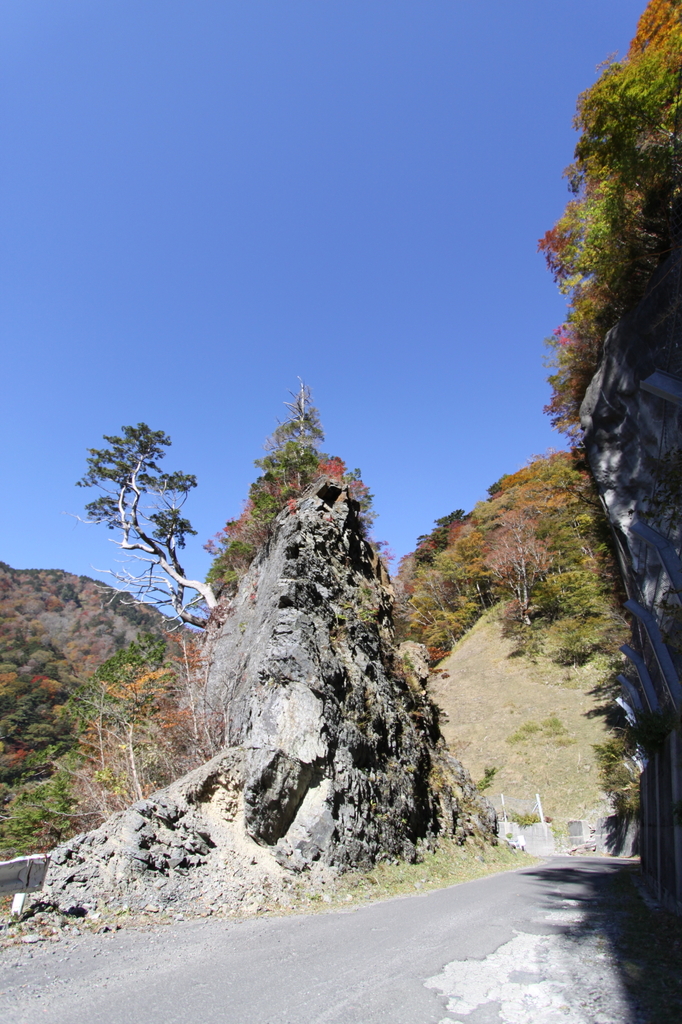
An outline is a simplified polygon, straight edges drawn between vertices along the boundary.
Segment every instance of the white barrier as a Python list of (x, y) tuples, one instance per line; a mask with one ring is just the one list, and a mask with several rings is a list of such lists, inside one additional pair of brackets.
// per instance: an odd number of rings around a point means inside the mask
[(15, 859), (8, 861), (0, 862), (0, 895), (15, 894), (11, 913), (20, 914), (23, 910), (26, 894), (41, 889), (44, 883), (50, 858), (50, 854), (40, 854)]

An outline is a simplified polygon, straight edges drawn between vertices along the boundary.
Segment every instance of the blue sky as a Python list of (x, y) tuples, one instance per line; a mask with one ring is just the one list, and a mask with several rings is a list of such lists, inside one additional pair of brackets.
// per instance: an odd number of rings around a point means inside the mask
[(381, 514), (374, 532), (402, 556), (436, 518), (458, 507), (469, 509), (501, 474), (518, 469), (532, 454), (563, 445), (541, 410), (548, 398), (542, 341), (563, 318), (564, 306), (536, 249), (537, 239), (559, 216), (568, 196), (562, 174), (577, 140), (571, 125), (577, 94), (595, 80), (595, 66), (613, 51), (625, 52), (645, 1), (445, 0), (4, 0), (0, 6), (1, 126), (0, 327), (3, 341), (1, 559), (17, 567), (56, 567), (90, 575), (116, 557), (105, 531), (81, 526), (63, 512), (81, 512), (85, 493), (72, 485), (84, 472), (86, 450), (127, 424), (145, 421), (174, 439), (165, 467), (195, 473), (200, 481), (188, 510), (199, 536), (187, 551), (187, 571), (202, 575), (209, 561), (200, 544), (239, 511), (262, 447), (299, 375), (312, 386), (327, 434), (326, 450), (361, 468)]

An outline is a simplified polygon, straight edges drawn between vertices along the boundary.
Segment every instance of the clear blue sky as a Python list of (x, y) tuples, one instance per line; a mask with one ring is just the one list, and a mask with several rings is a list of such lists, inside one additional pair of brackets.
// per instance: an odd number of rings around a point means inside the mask
[(143, 421), (172, 435), (167, 465), (199, 476), (189, 512), (200, 535), (187, 552), (188, 571), (203, 574), (209, 561), (200, 544), (241, 508), (262, 446), (299, 374), (312, 386), (327, 434), (326, 449), (362, 469), (380, 512), (375, 534), (402, 556), (435, 519), (458, 507), (469, 509), (504, 472), (514, 472), (533, 454), (562, 443), (541, 411), (548, 398), (542, 340), (563, 318), (563, 304), (536, 250), (537, 239), (558, 218), (568, 196), (562, 174), (576, 144), (571, 122), (577, 94), (595, 80), (595, 66), (613, 51), (625, 52), (645, 0), (379, 0), (4, 0), (0, 7), (1, 165), (2, 484), (0, 558), (17, 567), (57, 567), (90, 575), (115, 557), (106, 531), (80, 526), (61, 512), (80, 512), (86, 494), (72, 485), (84, 472), (85, 450), (125, 424)]

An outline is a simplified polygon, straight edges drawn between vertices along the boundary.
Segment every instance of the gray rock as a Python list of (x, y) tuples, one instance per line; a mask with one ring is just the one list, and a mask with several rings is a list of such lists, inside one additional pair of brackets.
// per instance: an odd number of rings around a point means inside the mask
[(572, 845), (584, 843), (590, 839), (592, 831), (587, 820), (581, 819), (572, 819), (567, 821), (569, 840)]
[[(601, 363), (587, 391), (581, 410), (587, 456), (614, 534), (616, 551), (632, 615), (632, 640), (628, 654), (635, 653), (635, 658), (623, 664), (627, 703), (633, 703), (633, 690), (643, 707), (679, 708), (682, 701), (679, 679), (682, 672), (682, 624), (679, 615), (682, 591), (682, 517), (649, 517), (651, 498), (675, 481), (675, 467), (682, 449), (682, 407), (669, 399), (682, 378), (682, 321), (680, 317), (680, 279), (682, 271), (682, 251), (677, 247), (652, 277), (642, 302), (612, 328), (606, 339)], [(672, 818), (672, 797), (660, 794), (682, 792), (678, 729), (659, 752), (652, 755), (641, 777), (642, 827), (614, 815), (599, 821), (595, 838), (598, 851), (630, 855), (641, 847), (642, 869), (662, 900), (679, 913), (682, 909), (682, 843)], [(648, 379), (656, 370), (670, 376), (666, 388), (650, 393)], [(666, 466), (666, 456), (671, 456), (673, 474)]]
[(106, 899), (113, 893), (123, 896), (133, 909), (142, 909), (149, 901), (149, 889), (161, 874), (175, 880), (175, 888), (181, 887), (181, 877), (175, 870), (187, 865), (199, 868), (208, 861), (236, 816), (236, 801), (230, 801), (231, 788), (242, 784), (244, 751), (230, 749), (150, 799), (138, 802), (130, 808), (113, 816), (97, 830), (75, 837), (59, 847), (52, 858), (44, 896), (52, 900), (66, 913), (72, 913), (89, 898)]
[(615, 856), (632, 857), (637, 856), (640, 852), (639, 848), (640, 830), (638, 821), (625, 819), (617, 815), (611, 815), (606, 817), (601, 817), (597, 820), (594, 838), (597, 852), (604, 853)]
[[(678, 271), (672, 262), (677, 256), (666, 262), (653, 277), (644, 299), (634, 310), (622, 318), (608, 333), (599, 367), (588, 388), (581, 409), (581, 420), (585, 435), (585, 445), (591, 467), (612, 523), (625, 534), (624, 539), (627, 545), (627, 531), (635, 511), (645, 509), (654, 488), (657, 462), (663, 450), (680, 443), (682, 436), (682, 409), (641, 389), (640, 384), (658, 368), (680, 374), (682, 364), (671, 334)], [(664, 428), (666, 435), (662, 449), (661, 444)]]
[[(663, 632), (682, 638), (678, 623), (661, 612), (671, 581), (655, 548), (630, 529), (634, 521), (647, 522), (667, 537), (678, 555), (682, 546), (682, 520), (671, 528), (646, 518), (648, 505), (659, 484), (661, 457), (682, 447), (682, 407), (640, 387), (655, 370), (663, 370), (682, 378), (682, 341), (679, 317), (679, 265), (682, 255), (679, 251), (665, 262), (653, 277), (643, 301), (617, 323), (607, 335), (600, 365), (588, 388), (580, 411), (587, 457), (616, 539), (616, 551), (628, 595), (653, 612)], [(660, 698), (665, 700), (666, 688), (655, 663), (649, 667)], [(642, 651), (648, 644), (640, 624), (634, 623), (634, 647)], [(678, 672), (682, 671), (682, 660), (674, 650), (669, 652)]]
[(445, 830), (461, 835), (488, 834), (494, 826), (491, 807), (480, 798), (460, 765), (444, 753), (435, 708), (424, 692), (429, 662), (423, 646), (409, 642), (395, 652), (392, 615), (393, 591), (382, 562), (363, 537), (356, 506), (347, 489), (323, 478), (279, 516), (271, 539), (253, 563), (236, 596), (221, 609), (212, 644), (209, 684), (212, 700), (223, 707), (227, 723), (226, 741), (253, 751), (245, 760), (245, 810), (249, 834), (266, 845), (277, 844), (279, 861), (298, 866), (317, 860), (341, 868), (371, 864), (381, 856), (414, 857), (415, 843)]
[[(364, 538), (355, 503), (346, 489), (324, 479), (277, 518), (272, 535), (254, 562), (233, 599), (220, 605), (207, 637), (208, 685), (212, 702), (223, 706), (226, 724), (225, 751), (161, 792), (108, 819), (98, 830), (71, 839), (53, 854), (45, 897), (64, 908), (100, 900), (142, 911), (151, 901), (208, 913), (219, 892), (223, 908), (255, 907), (253, 895), (286, 905), (292, 870), (323, 877), (325, 872), (368, 867), (383, 858), (416, 859), (420, 840), (431, 844), (439, 834), (494, 840), (496, 821), (492, 806), (478, 794), (466, 769), (446, 751), (439, 732), (436, 709), (424, 690), (429, 665), (425, 649), (413, 643), (394, 651), (391, 582), (380, 560)], [(157, 891), (159, 878), (165, 879), (162, 898)]]
[(413, 684), (426, 689), (430, 673), (428, 652), (424, 645), (411, 641), (405, 641), (398, 646), (396, 653), (400, 664), (407, 680)]

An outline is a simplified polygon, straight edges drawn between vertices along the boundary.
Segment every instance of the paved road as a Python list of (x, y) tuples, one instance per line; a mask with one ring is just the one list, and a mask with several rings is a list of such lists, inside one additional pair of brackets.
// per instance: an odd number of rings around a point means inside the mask
[(482, 1024), (635, 1024), (637, 1017), (628, 1005), (602, 924), (601, 891), (607, 876), (623, 867), (617, 860), (554, 858), (540, 867), (494, 876), (446, 889), (355, 909), (313, 915), (232, 922), (215, 920), (190, 921), (145, 932), (128, 930), (6, 950), (0, 962), (0, 1019), (7, 1024), (169, 1024), (447, 1024), (457, 1021)]

